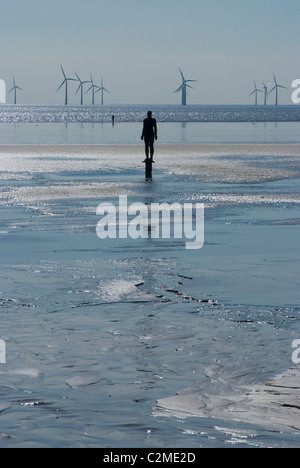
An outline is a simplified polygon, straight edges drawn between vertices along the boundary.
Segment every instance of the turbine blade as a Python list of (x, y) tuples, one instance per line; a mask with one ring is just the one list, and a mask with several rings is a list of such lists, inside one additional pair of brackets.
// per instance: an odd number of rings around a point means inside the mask
[(76, 96), (77, 94), (80, 89), (82, 85), (81, 83), (80, 83), (75, 94)]
[(57, 93), (59, 91), (64, 84), (66, 80), (64, 80), (61, 84), (57, 90)]

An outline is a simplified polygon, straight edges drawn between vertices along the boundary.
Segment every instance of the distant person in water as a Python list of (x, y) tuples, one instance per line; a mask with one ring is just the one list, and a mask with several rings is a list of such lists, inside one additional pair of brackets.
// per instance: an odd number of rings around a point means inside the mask
[(153, 160), (154, 152), (154, 140), (157, 140), (157, 123), (156, 119), (152, 118), (152, 111), (148, 111), (148, 116), (144, 121), (143, 128), (143, 132), (141, 138), (145, 143), (145, 148), (146, 160), (143, 162), (147, 162), (148, 159), (149, 161), (149, 153), (150, 155), (151, 161), (154, 162)]

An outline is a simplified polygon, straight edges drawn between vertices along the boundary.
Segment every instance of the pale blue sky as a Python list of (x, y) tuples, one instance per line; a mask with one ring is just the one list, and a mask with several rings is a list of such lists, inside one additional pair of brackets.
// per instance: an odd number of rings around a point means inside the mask
[[(105, 96), (106, 104), (130, 103), (165, 104), (180, 103), (180, 97), (172, 92), (180, 85), (179, 66), (184, 72), (186, 78), (198, 80), (188, 97), (188, 104), (245, 104), (254, 102), (248, 96), (252, 90), (254, 78), (261, 87), (261, 81), (271, 82), (275, 72), (278, 82), (290, 88), (280, 94), (280, 104), (291, 104), (291, 82), (300, 76), (299, 42), (300, 32), (300, 0), (154, 0), (150, 2), (138, 0), (0, 0), (1, 11), (0, 26), (0, 77), (6, 81), (9, 90), (14, 74), (18, 85), (25, 89), (19, 96), (19, 102), (27, 104), (61, 104), (64, 100), (63, 91), (55, 92), (61, 82), (60, 62), (72, 78), (75, 70), (84, 81), (92, 74), (95, 82), (99, 84), (103, 75), (105, 87), (111, 91)], [(70, 89), (70, 103), (79, 103), (79, 95), (74, 96), (75, 84)], [(8, 102), (12, 101), (12, 95), (8, 95)], [(86, 103), (90, 103), (90, 97), (86, 96)]]

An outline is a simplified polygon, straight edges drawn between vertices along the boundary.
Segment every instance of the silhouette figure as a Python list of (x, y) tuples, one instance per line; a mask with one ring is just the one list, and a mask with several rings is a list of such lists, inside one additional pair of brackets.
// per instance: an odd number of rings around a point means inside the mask
[[(151, 163), (153, 163), (154, 149), (154, 140), (157, 140), (157, 123), (156, 119), (152, 118), (152, 111), (148, 111), (148, 116), (144, 121), (143, 128), (143, 132), (141, 138), (145, 143), (145, 148), (146, 160), (143, 162), (151, 161)], [(149, 152), (150, 154), (150, 159), (149, 156)]]

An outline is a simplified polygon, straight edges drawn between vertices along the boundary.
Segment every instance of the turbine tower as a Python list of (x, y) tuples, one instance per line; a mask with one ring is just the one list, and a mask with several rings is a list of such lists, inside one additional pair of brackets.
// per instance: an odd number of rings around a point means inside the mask
[(77, 81), (81, 82), (80, 83), (76, 92), (75, 95), (77, 95), (78, 91), (81, 90), (81, 99), (80, 104), (83, 105), (83, 85), (87, 83), (89, 83), (92, 81), (81, 81), (81, 80), (76, 72), (75, 73), (77, 77)]
[(186, 80), (184, 77), (183, 73), (179, 67), (179, 69), (182, 79), (182, 83), (180, 87), (175, 91), (173, 92), (178, 94), (181, 90), (182, 94), (182, 105), (185, 106), (186, 106), (187, 102), (187, 87), (193, 89), (194, 89), (193, 87), (186, 83), (192, 82), (196, 82), (196, 80)]
[(278, 84), (276, 79), (275, 74), (273, 74), (274, 80), (275, 85), (269, 93), (270, 95), (275, 89), (276, 91), (276, 96), (275, 105), (278, 106), (278, 90), (279, 88), (286, 89), (287, 89), (286, 87)]
[(96, 92), (96, 93), (100, 91), (101, 91), (101, 105), (105, 104), (104, 103), (104, 91), (108, 93), (110, 92), (105, 88), (104, 89), (103, 82), (103, 77), (101, 80), (101, 86)]
[(63, 68), (61, 64), (61, 68), (63, 75), (64, 79), (63, 81), (57, 90), (57, 93), (60, 90), (63, 85), (65, 85), (65, 105), (68, 105), (68, 81), (78, 81), (75, 79), (71, 78), (67, 78)]
[(97, 89), (99, 90), (97, 91), (100, 91), (100, 87), (94, 84), (93, 80), (92, 75), (90, 75), (91, 79), (90, 81), (91, 85), (90, 88), (84, 93), (87, 94), (91, 89), (92, 91), (92, 105), (96, 104), (95, 103), (95, 93), (98, 92), (94, 90)]
[(268, 105), (267, 104), (268, 92), (268, 87), (269, 87), (271, 83), (269, 81), (269, 83), (267, 86), (263, 81), (264, 95), (264, 106)]
[(8, 94), (12, 92), (13, 90), (14, 92), (14, 104), (17, 104), (17, 90), (23, 90), (23, 89), (16, 85), (15, 78), (13, 75), (13, 85), (12, 89), (8, 92)]
[(257, 88), (256, 83), (254, 80), (254, 90), (249, 96), (249, 97), (253, 95), (255, 92), (255, 106), (259, 105), (258, 104), (258, 95), (259, 91), (261, 93), (263, 93), (263, 91)]

